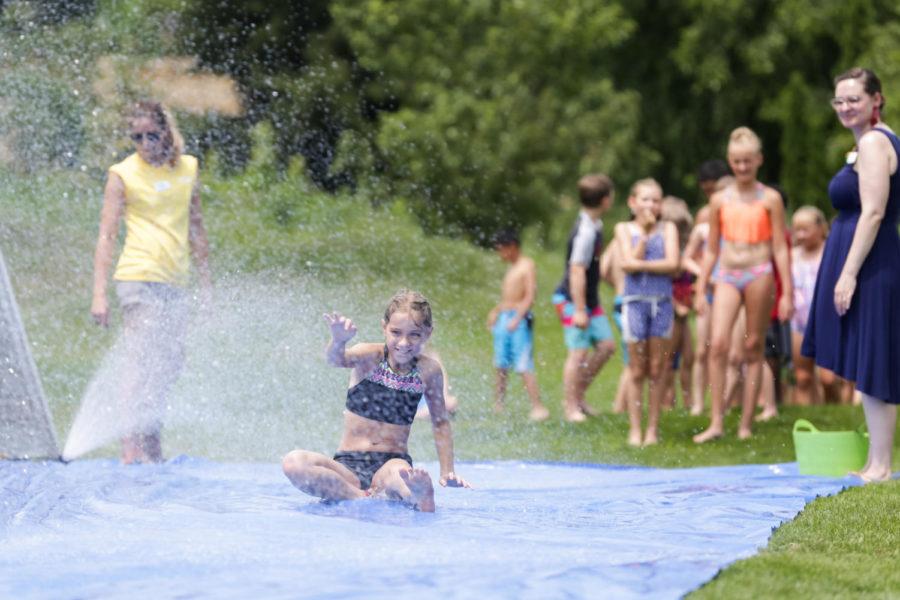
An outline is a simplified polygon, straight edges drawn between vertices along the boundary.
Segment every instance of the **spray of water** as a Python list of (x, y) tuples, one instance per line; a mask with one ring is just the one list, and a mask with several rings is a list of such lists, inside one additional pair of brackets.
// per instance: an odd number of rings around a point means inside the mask
[(335, 445), (340, 429), (341, 398), (346, 388), (346, 375), (326, 366), (322, 354), (328, 336), (321, 319), (324, 311), (341, 310), (360, 322), (360, 340), (377, 339), (381, 298), (370, 298), (348, 285), (327, 287), (316, 283), (311, 277), (283, 279), (277, 274), (268, 273), (230, 278), (217, 285), (213, 307), (203, 312), (195, 311), (186, 337), (187, 359), (184, 372), (167, 397), (160, 414), (147, 405), (134, 410), (134, 399), (121, 396), (125, 342), (121, 336), (112, 346), (88, 386), (64, 448), (64, 458), (72, 460), (161, 418), (164, 422), (167, 449), (217, 458), (239, 457), (266, 460), (277, 458), (295, 446), (326, 451)]

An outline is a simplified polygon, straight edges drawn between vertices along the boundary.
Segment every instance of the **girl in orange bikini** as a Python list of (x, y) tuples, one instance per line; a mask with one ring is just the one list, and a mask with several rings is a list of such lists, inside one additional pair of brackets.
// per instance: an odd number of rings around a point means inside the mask
[[(711, 310), (704, 292), (717, 262), (719, 267), (712, 281), (715, 287), (711, 313), (711, 340), (709, 366), (712, 405), (710, 426), (692, 439), (698, 444), (723, 436), (724, 397), (726, 370), (732, 326), (742, 305), (746, 313), (746, 334), (744, 342), (745, 378), (738, 438), (747, 440), (751, 435), (755, 404), (761, 380), (765, 331), (769, 324), (774, 295), (773, 257), (780, 273), (790, 273), (789, 253), (785, 240), (785, 220), (783, 203), (779, 193), (757, 181), (757, 172), (762, 163), (761, 141), (753, 131), (743, 126), (731, 132), (726, 156), (735, 178), (734, 183), (713, 195), (710, 202), (710, 230), (701, 272), (696, 285), (695, 306), (700, 315)], [(793, 293), (790, 278), (785, 278), (784, 290), (778, 309), (781, 320), (789, 319), (793, 311), (792, 301)]]

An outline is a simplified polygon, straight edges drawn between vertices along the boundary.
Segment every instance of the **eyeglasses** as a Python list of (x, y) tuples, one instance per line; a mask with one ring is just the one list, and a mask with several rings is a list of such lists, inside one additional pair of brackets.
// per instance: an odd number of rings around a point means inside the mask
[(862, 100), (862, 96), (848, 96), (846, 97), (835, 97), (831, 99), (831, 105), (835, 108), (839, 108), (844, 105), (853, 106), (858, 105)]
[(146, 139), (149, 143), (154, 143), (158, 142), (162, 138), (158, 132), (147, 132), (145, 133), (132, 133), (130, 136), (133, 141), (138, 144), (142, 143)]

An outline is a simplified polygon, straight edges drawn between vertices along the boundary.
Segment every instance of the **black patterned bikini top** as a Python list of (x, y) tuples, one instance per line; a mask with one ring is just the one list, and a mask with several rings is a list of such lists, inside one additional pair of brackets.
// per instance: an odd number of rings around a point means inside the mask
[(385, 357), (371, 374), (347, 391), (346, 409), (355, 414), (375, 421), (408, 426), (412, 424), (424, 391), (424, 384), (421, 380), (415, 359), (409, 373), (405, 375), (396, 374), (389, 365), (385, 351)]

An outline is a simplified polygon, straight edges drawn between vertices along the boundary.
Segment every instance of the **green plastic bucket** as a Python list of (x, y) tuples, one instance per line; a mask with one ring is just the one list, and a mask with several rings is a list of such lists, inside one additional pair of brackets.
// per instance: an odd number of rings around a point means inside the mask
[(848, 472), (859, 470), (865, 465), (868, 451), (868, 434), (863, 432), (863, 425), (857, 431), (820, 431), (810, 422), (804, 419), (798, 419), (793, 426), (793, 439), (800, 475), (845, 476)]

